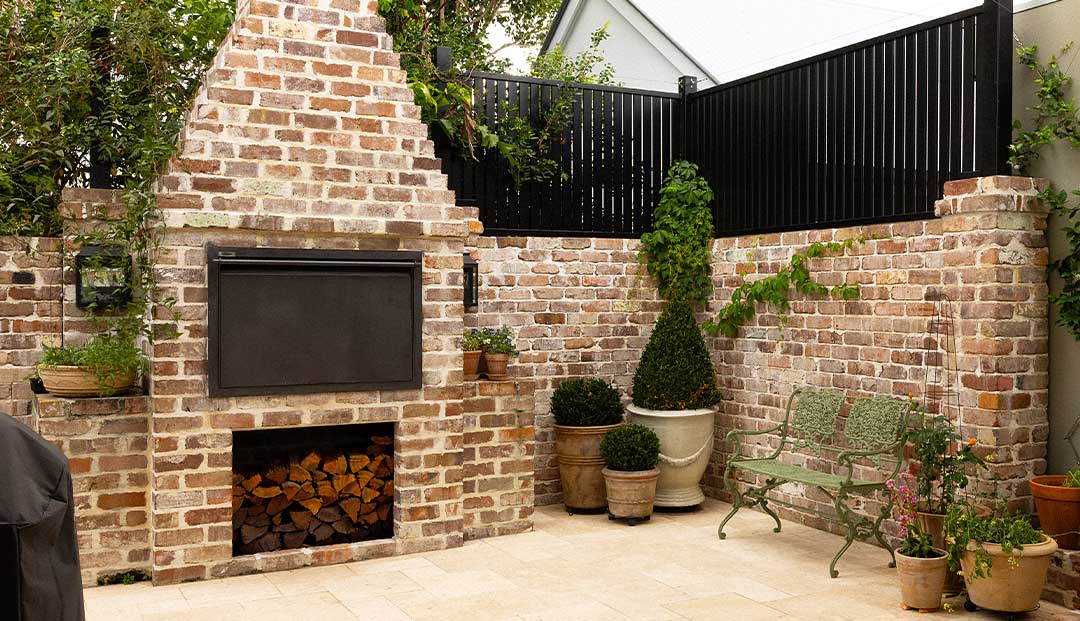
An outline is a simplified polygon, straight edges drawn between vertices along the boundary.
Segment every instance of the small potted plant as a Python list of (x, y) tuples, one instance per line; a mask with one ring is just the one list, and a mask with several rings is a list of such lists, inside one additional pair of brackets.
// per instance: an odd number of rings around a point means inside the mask
[(901, 546), (895, 550), (896, 564), (901, 590), (901, 608), (914, 609), (923, 612), (931, 612), (940, 608), (948, 569), (948, 556), (944, 550), (933, 545), (930, 535), (922, 527), (917, 514), (918, 500), (913, 485), (915, 479), (911, 474), (903, 473), (898, 479), (886, 481), (886, 487), (893, 496), (898, 513), (897, 518), (900, 525)]
[(47, 391), (55, 396), (72, 397), (109, 396), (124, 392), (134, 385), (137, 371), (147, 369), (146, 354), (134, 344), (134, 338), (121, 332), (111, 332), (95, 335), (82, 346), (45, 347), (42, 359), (37, 366), (37, 373)]
[(652, 514), (657, 482), (660, 471), (656, 466), (659, 458), (659, 439), (651, 429), (638, 424), (627, 424), (608, 431), (602, 438), (600, 450), (607, 467), (602, 470), (606, 486), (606, 493), (609, 519), (624, 519), (632, 526), (643, 520), (648, 520)]
[(715, 406), (722, 398), (717, 388), (716, 372), (689, 302), (674, 300), (667, 303), (646, 346), (633, 380), (633, 404), (627, 408), (630, 422), (641, 424), (653, 429), (660, 439), (660, 476), (658, 480), (655, 504), (662, 507), (688, 507), (700, 504), (705, 499), (699, 483), (709, 463), (713, 446)]
[(465, 331), (462, 339), (463, 361), (463, 378), (470, 381), (478, 379), (479, 373), (480, 361), (484, 344), (484, 340), (482, 331), (478, 329), (470, 329)]
[(951, 571), (961, 570), (968, 590), (968, 600), (964, 607), (972, 611), (978, 608), (1009, 613), (1033, 611), (1037, 606), (1045, 584), (1048, 567), (1058, 546), (1054, 540), (1035, 528), (1026, 515), (1008, 515), (1004, 502), (998, 502), (991, 511), (984, 511), (966, 502), (957, 502), (948, 507), (944, 527), (945, 537), (948, 542), (949, 566)]
[(1030, 487), (1035, 503), (1041, 529), (1054, 538), (1060, 548), (1074, 550), (1078, 548), (1078, 530), (1080, 530), (1080, 466), (1063, 475), (1046, 475), (1033, 477), (1030, 482)]
[[(947, 507), (955, 501), (959, 492), (967, 488), (969, 480), (967, 472), (970, 468), (986, 466), (985, 461), (974, 452), (976, 441), (973, 437), (961, 444), (961, 436), (950, 421), (944, 416), (929, 416), (923, 411), (922, 424), (914, 427), (908, 434), (912, 447), (912, 459), (916, 466), (914, 479), (918, 518), (920, 530), (930, 536), (933, 546), (939, 549), (945, 549), (943, 526)], [(946, 580), (945, 593), (951, 595), (959, 593), (963, 590), (963, 580), (958, 574), (950, 572)], [(912, 411), (920, 411), (912, 399)]]
[(485, 329), (483, 335), (483, 362), (487, 379), (496, 381), (508, 379), (507, 367), (509, 362), (509, 358), (519, 353), (516, 347), (512, 330), (508, 326), (497, 329)]
[(600, 451), (600, 443), (605, 434), (623, 423), (623, 409), (618, 388), (598, 378), (576, 378), (565, 380), (557, 386), (551, 398), (551, 411), (555, 419), (554, 431), (564, 503), (569, 513), (602, 510), (607, 503), (603, 471), (605, 463)]

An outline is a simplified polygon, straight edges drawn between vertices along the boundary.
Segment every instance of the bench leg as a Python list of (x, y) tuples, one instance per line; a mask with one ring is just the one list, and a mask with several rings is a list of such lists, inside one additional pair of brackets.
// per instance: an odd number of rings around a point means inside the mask
[(742, 494), (739, 490), (734, 471), (729, 464), (725, 470), (724, 478), (726, 487), (733, 495), (732, 508), (719, 525), (718, 530), (718, 538), (722, 540), (726, 538), (726, 533), (724, 533), (724, 528), (728, 522), (737, 512), (743, 505), (743, 498)]
[(847, 528), (847, 532), (843, 546), (837, 552), (832, 559), (829, 566), (829, 574), (831, 578), (838, 578), (838, 572), (835, 567), (842, 555), (849, 549), (853, 542), (858, 536), (858, 526), (851, 513), (844, 503), (846, 496), (841, 490), (834, 498), (834, 508), (841, 524)]
[(776, 481), (770, 479), (758, 498), (758, 502), (762, 510), (772, 518), (776, 524), (774, 529), (774, 533), (781, 533), (781, 521), (777, 513), (768, 506), (768, 500), (765, 494), (766, 491), (771, 489), (777, 485)]
[(888, 501), (879, 514), (878, 518), (873, 522), (872, 531), (876, 539), (880, 545), (890, 552), (891, 560), (887, 567), (896, 568), (895, 552), (893, 548), (886, 542), (880, 529), (880, 525), (885, 519), (891, 515), (893, 506), (893, 499), (892, 494), (888, 494)]

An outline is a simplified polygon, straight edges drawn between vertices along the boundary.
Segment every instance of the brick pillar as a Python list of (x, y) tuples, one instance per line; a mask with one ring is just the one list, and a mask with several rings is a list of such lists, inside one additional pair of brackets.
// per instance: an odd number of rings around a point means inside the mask
[(1031, 509), (1027, 478), (1045, 472), (1046, 465), (1048, 358), (1047, 209), (1036, 197), (1047, 181), (1024, 177), (994, 176), (946, 182), (943, 200), (937, 202), (936, 212), (943, 220), (944, 286), (956, 309), (957, 355), (964, 436), (973, 436), (994, 457), (981, 491), (997, 490), (1016, 509)]

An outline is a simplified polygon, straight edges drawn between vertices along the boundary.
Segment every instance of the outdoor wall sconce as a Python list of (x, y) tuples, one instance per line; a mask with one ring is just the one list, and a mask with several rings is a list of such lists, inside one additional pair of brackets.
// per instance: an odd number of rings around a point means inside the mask
[(120, 248), (116, 247), (86, 246), (79, 251), (75, 259), (76, 307), (85, 308), (92, 305), (116, 308), (127, 304), (132, 299), (129, 285), (132, 266), (131, 257)]
[(478, 306), (479, 296), (479, 275), (478, 262), (468, 253), (463, 253), (464, 261), (463, 279), (464, 289), (464, 307), (469, 308)]

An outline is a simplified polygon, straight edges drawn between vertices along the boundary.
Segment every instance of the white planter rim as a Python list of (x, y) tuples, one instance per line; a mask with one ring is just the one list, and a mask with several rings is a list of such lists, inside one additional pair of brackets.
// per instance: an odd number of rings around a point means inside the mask
[(1057, 542), (1052, 538), (1044, 533), (1042, 542), (1035, 544), (1025, 544), (1022, 549), (1014, 548), (1011, 553), (1005, 553), (1000, 544), (984, 542), (970, 542), (968, 546), (968, 551), (973, 551), (977, 545), (981, 545), (986, 552), (993, 556), (1036, 557), (1048, 556), (1056, 552), (1058, 548)]
[(626, 406), (627, 410), (635, 414), (645, 416), (673, 418), (701, 416), (718, 412), (718, 406), (714, 406), (707, 408), (683, 410), (652, 410), (631, 404)]

